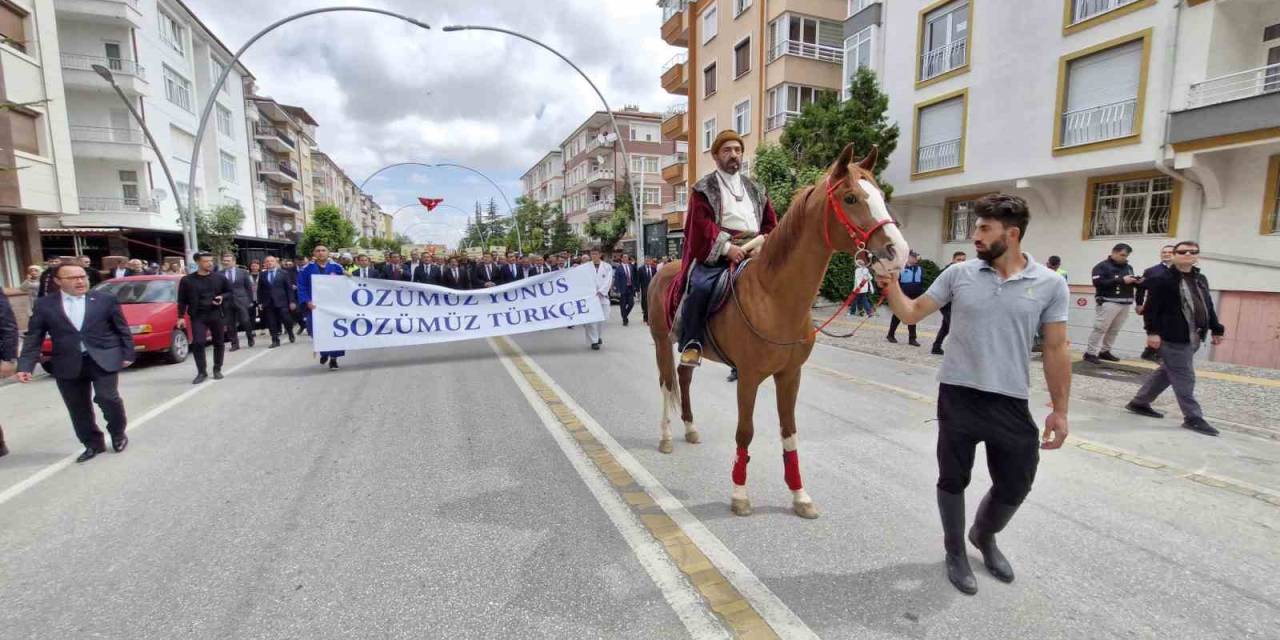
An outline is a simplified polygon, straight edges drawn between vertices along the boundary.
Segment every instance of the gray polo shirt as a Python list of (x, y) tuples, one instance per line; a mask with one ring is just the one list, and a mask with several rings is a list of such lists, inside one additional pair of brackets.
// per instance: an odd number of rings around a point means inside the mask
[(1024, 270), (1002, 281), (997, 271), (984, 261), (977, 259), (951, 265), (932, 284), (926, 294), (940, 305), (951, 304), (951, 328), (938, 378), (941, 383), (962, 386), (1019, 398), (1028, 398), (1030, 353), (1037, 330), (1041, 324), (1067, 321), (1069, 292), (1065, 280), (1024, 252), (1028, 264)]

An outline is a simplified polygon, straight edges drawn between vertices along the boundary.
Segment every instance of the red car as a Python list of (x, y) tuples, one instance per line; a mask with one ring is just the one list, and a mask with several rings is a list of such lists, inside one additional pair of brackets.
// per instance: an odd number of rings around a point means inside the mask
[[(139, 355), (161, 352), (168, 363), (175, 364), (185, 361), (189, 353), (190, 337), (190, 322), (188, 317), (185, 331), (177, 329), (177, 290), (181, 275), (153, 275), (149, 276), (132, 276), (107, 280), (95, 287), (94, 291), (110, 293), (119, 301), (126, 321), (133, 335), (135, 348)], [(52, 343), (47, 337), (42, 346), (42, 360), (47, 361), (52, 355)]]

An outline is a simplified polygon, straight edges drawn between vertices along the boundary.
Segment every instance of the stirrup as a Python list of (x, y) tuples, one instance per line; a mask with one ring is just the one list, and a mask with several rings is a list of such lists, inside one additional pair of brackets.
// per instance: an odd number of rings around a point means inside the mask
[(681, 354), (679, 366), (684, 367), (695, 368), (700, 366), (702, 357), (702, 352), (700, 347), (694, 346), (688, 346)]

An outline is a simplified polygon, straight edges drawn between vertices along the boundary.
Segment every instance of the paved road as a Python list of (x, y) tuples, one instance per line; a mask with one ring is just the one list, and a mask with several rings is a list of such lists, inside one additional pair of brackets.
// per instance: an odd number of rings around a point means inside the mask
[[(134, 429), (128, 452), (61, 467), (75, 447), (52, 381), (0, 388), (0, 417), (14, 451), (0, 466), (0, 638), (644, 637), (810, 635), (833, 638), (1276, 638), (1280, 624), (1280, 443), (1231, 432), (1212, 440), (1178, 429), (1174, 420), (1144, 422), (1102, 405), (1078, 402), (1071, 413), (1079, 445), (1046, 454), (1032, 496), (1001, 541), (1020, 573), (1017, 583), (1005, 586), (980, 573), (977, 597), (960, 596), (944, 579), (933, 489), (931, 370), (821, 345), (806, 373), (798, 415), (802, 466), (823, 518), (805, 522), (789, 512), (770, 386), (761, 391), (750, 483), (757, 514), (741, 519), (727, 512), (735, 394), (717, 365), (699, 370), (693, 395), (704, 444), (677, 443), (672, 456), (657, 453), (658, 397), (647, 330), (639, 322), (623, 329), (613, 314), (603, 352), (589, 352), (579, 330), (349, 356), (337, 374), (319, 368), (305, 344), (232, 353), (228, 379), (193, 389), (190, 366), (142, 366), (121, 378)], [(976, 472), (971, 510), (988, 480)]]

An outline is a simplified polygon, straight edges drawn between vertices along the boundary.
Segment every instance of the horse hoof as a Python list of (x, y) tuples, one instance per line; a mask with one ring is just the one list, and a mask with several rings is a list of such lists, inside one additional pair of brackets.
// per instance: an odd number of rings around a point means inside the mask
[(796, 515), (805, 519), (816, 519), (819, 517), (819, 513), (813, 502), (795, 502), (793, 505), (793, 509)]
[(739, 499), (735, 498), (731, 500), (731, 510), (735, 515), (742, 516), (750, 516), (753, 512), (751, 504), (749, 499)]
[(698, 431), (689, 431), (685, 433), (685, 438), (688, 443), (695, 444), (700, 444), (700, 435)]
[(662, 439), (659, 444), (658, 449), (661, 453), (665, 454), (669, 454), (673, 452), (673, 445), (671, 439)]

